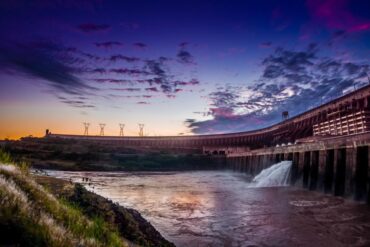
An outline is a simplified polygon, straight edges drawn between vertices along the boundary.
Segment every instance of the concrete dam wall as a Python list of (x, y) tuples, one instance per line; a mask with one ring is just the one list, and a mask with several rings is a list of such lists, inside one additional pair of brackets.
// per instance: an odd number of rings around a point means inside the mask
[(272, 147), (243, 152), (235, 152), (226, 156), (226, 166), (234, 170), (254, 175), (258, 174), (262, 170), (274, 164), (283, 160), (288, 160), (292, 161), (292, 167), (290, 177), (290, 182), (292, 185), (301, 186), (310, 190), (317, 190), (339, 196), (352, 197), (356, 200), (360, 200), (370, 202), (370, 178), (369, 159), (370, 133), (349, 136), (326, 138), (309, 143), (305, 143), (280, 147)]

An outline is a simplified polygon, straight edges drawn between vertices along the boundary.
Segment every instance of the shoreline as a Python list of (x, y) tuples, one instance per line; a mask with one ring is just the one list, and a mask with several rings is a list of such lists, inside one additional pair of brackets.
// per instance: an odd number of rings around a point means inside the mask
[(88, 190), (81, 183), (74, 183), (61, 179), (49, 176), (35, 175), (31, 176), (40, 184), (45, 187), (55, 196), (60, 199), (65, 200), (75, 205), (81, 209), (84, 214), (90, 217), (94, 217), (98, 216), (104, 219), (109, 224), (113, 225), (117, 228), (120, 235), (131, 242), (135, 246), (163, 246), (174, 247), (175, 245), (167, 240), (153, 227), (151, 223), (144, 218), (138, 211), (132, 208), (127, 208), (117, 204), (108, 199)]

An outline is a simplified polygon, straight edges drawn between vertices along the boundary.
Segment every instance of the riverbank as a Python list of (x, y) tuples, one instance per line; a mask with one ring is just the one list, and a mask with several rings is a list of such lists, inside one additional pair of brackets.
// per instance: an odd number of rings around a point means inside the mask
[(83, 214), (89, 217), (99, 217), (101, 218), (110, 225), (116, 227), (119, 234), (131, 242), (141, 246), (174, 246), (173, 244), (164, 239), (161, 235), (147, 220), (143, 218), (139, 212), (133, 209), (124, 207), (112, 202), (112, 201), (87, 190), (80, 183), (72, 183), (64, 180), (51, 177), (34, 175), (35, 180), (40, 184), (47, 188), (55, 196), (60, 199), (65, 200), (79, 208)]
[(224, 163), (222, 159), (195, 153), (167, 152), (162, 150), (132, 149), (126, 147), (104, 146), (98, 143), (77, 142), (69, 140), (50, 140), (39, 138), (28, 138), (28, 139), (17, 141), (8, 141), (4, 148), (8, 152), (17, 160), (27, 161), (33, 168), (38, 169), (73, 171), (175, 171), (198, 170), (212, 170), (223, 167)]
[(15, 246), (133, 246), (175, 246), (162, 237), (160, 233), (146, 220), (136, 210), (123, 207), (103, 197), (88, 191), (81, 185), (50, 177), (30, 174), (27, 165), (23, 163), (14, 164), (6, 153), (0, 153), (0, 230), (1, 234), (0, 245)]

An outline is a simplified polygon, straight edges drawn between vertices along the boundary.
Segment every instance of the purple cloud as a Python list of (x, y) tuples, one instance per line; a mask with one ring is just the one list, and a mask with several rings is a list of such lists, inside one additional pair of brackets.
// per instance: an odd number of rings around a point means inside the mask
[(101, 83), (105, 83), (120, 84), (130, 84), (133, 82), (130, 80), (124, 79), (120, 79), (104, 78), (97, 78), (99, 79), (94, 79), (95, 82)]
[(130, 63), (135, 62), (141, 61), (140, 60), (140, 58), (135, 57), (131, 57), (123, 55), (118, 54), (116, 55), (112, 55), (109, 59), (110, 61), (115, 62), (119, 60), (122, 60)]
[(259, 47), (264, 48), (269, 48), (273, 45), (272, 44), (271, 42), (264, 42), (260, 43)]
[(111, 27), (110, 25), (104, 24), (86, 23), (84, 23), (77, 26), (77, 28), (81, 31), (87, 33), (98, 32), (102, 31), (106, 31), (110, 29)]
[(194, 57), (187, 51), (183, 49), (181, 49), (177, 54), (177, 58), (180, 63), (187, 64), (195, 64), (194, 59)]
[(187, 42), (181, 42), (179, 45), (180, 49), (184, 49), (188, 47), (187, 46), (191, 43)]
[(307, 5), (309, 12), (312, 17), (314, 22), (323, 24), (329, 29), (339, 30), (343, 30), (347, 32), (356, 32), (370, 30), (370, 20), (363, 18), (359, 17), (354, 13), (351, 12), (348, 6), (351, 2), (347, 0), (307, 0)]
[(138, 92), (142, 90), (139, 88), (113, 88), (110, 90), (119, 91), (134, 92)]
[(143, 49), (147, 48), (147, 44), (140, 42), (135, 42), (137, 43), (133, 43), (133, 45), (134, 47), (139, 49)]
[(120, 42), (112, 41), (108, 41), (106, 42), (97, 42), (96, 41), (95, 46), (101, 48), (109, 49), (115, 46), (122, 46), (124, 45)]
[(148, 87), (150, 88), (145, 88), (146, 91), (155, 92), (159, 92), (158, 88), (154, 87)]
[(201, 83), (199, 81), (195, 79), (191, 79), (190, 81), (177, 81), (173, 82), (176, 84), (174, 85), (184, 86), (193, 85), (197, 85)]
[(115, 68), (117, 69), (110, 69), (110, 73), (111, 72), (119, 74), (124, 74), (132, 76), (146, 75), (150, 75), (150, 73), (146, 71), (137, 69), (120, 68)]
[(120, 26), (129, 31), (134, 31), (140, 28), (140, 24), (136, 22), (124, 22), (120, 23)]
[(81, 59), (77, 59), (72, 56), (74, 50), (56, 43), (45, 41), (40, 42), (22, 43), (15, 43), (6, 45), (0, 44), (0, 71), (8, 73), (17, 74), (24, 77), (39, 79), (43, 83), (52, 88), (48, 92), (58, 97), (63, 97), (58, 99), (62, 102), (72, 106), (82, 108), (92, 108), (92, 105), (87, 103), (82, 97), (84, 95), (90, 95), (96, 93), (96, 88), (87, 84), (79, 75), (85, 70), (81, 65)]

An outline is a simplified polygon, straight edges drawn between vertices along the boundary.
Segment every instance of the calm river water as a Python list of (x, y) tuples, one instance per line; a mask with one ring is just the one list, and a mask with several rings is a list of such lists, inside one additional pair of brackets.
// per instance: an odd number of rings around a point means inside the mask
[(47, 171), (51, 175), (59, 178), (68, 179), (82, 183), (82, 177), (89, 177), (92, 181), (90, 186), (85, 184), (87, 188), (124, 206), (136, 209), (166, 238), (179, 246), (326, 246), (370, 246), (370, 207), (344, 199), (290, 187), (250, 188), (250, 178), (243, 174), (224, 171), (164, 172), (141, 172), (137, 173), (115, 172), (75, 172)]

